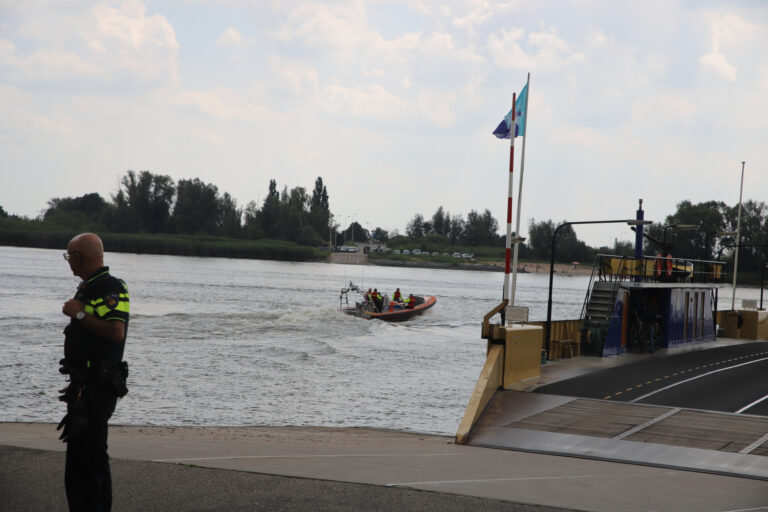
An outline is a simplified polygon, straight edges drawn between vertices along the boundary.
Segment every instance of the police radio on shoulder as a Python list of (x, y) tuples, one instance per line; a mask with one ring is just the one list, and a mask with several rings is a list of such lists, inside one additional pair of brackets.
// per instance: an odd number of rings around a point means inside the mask
[(75, 316), (76, 319), (79, 320), (83, 320), (85, 316), (85, 312), (83, 311), (79, 311)]

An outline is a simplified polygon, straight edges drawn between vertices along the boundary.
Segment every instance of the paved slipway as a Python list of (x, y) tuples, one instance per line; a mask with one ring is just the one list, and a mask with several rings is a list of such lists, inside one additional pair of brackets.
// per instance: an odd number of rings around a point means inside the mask
[[(623, 512), (657, 510), (707, 511), (768, 510), (768, 481), (655, 467), (454, 444), (450, 437), (367, 429), (342, 429), (303, 427), (168, 427), (114, 426), (109, 429), (116, 511), (222, 510), (295, 511), (539, 511), (574, 510)], [(66, 510), (63, 482), (64, 455), (53, 424), (0, 423), (0, 502), (4, 511)]]
[[(562, 385), (571, 393), (580, 387), (585, 397), (602, 395), (610, 384), (637, 380), (635, 372), (652, 368), (663, 370), (677, 362), (697, 363), (700, 358), (722, 355), (757, 358), (768, 345), (725, 339), (680, 350), (663, 349), (652, 355), (631, 354), (616, 358), (575, 358), (546, 363), (539, 378), (499, 392), (473, 432), (470, 445), (456, 445), (451, 437), (361, 428), (280, 427), (196, 427), (110, 426), (110, 452), (112, 459), (115, 511), (457, 511), (540, 511), (570, 510), (603, 512), (688, 511), (705, 512), (768, 511), (768, 430), (765, 417), (682, 409), (684, 403), (664, 413), (658, 405), (620, 403), (612, 394), (599, 399), (551, 395), (531, 390), (554, 392)], [(67, 510), (63, 482), (64, 446), (59, 440), (53, 423), (0, 423), (0, 511)], [(713, 416), (719, 429), (701, 430)], [(674, 418), (699, 418), (676, 423)], [(604, 383), (595, 387), (594, 378)]]

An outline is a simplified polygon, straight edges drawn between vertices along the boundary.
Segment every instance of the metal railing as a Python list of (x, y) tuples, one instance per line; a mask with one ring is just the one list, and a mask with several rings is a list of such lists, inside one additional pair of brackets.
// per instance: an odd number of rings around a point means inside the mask
[(702, 283), (715, 284), (724, 282), (725, 277), (724, 268), (725, 262), (654, 256), (645, 256), (641, 259), (614, 255), (598, 254), (593, 267), (593, 277), (596, 269), (599, 281), (627, 281), (657, 283)]

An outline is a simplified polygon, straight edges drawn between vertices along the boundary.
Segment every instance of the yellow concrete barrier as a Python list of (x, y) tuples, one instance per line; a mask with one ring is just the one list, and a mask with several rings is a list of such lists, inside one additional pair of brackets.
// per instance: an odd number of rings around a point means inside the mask
[(455, 440), (456, 444), (466, 444), (469, 439), (469, 433), (486, 407), (502, 384), (504, 356), (504, 344), (492, 344), (489, 348), (486, 361), (473, 391), (457, 432)]
[(748, 310), (742, 310), (738, 312), (742, 315), (743, 323), (739, 333), (739, 337), (744, 339), (757, 340), (768, 339), (768, 311)]
[(541, 369), (542, 343), (542, 327), (530, 325), (515, 325), (506, 329), (506, 344), (503, 385), (505, 388), (520, 381), (540, 376)]
[(752, 340), (768, 340), (768, 311), (758, 310), (740, 310), (736, 311), (717, 311), (717, 320), (720, 326), (724, 329), (726, 337), (730, 338)]
[(499, 388), (509, 386), (519, 381), (540, 376), (542, 328), (538, 326), (524, 325), (515, 325), (510, 327), (492, 326), (490, 338), (496, 341), (504, 340), (503, 343), (490, 343), (486, 360), (459, 426), (455, 439), (456, 444), (467, 444), (471, 430), (486, 408)]

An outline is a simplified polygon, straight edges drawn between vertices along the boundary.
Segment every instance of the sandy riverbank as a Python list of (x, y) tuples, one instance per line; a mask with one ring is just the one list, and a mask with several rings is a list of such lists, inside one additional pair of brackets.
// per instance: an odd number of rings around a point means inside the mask
[[(592, 271), (592, 268), (584, 265), (562, 264), (555, 264), (554, 268), (554, 272), (560, 274), (583, 275), (590, 275)], [(531, 273), (541, 273), (548, 274), (549, 270), (549, 264), (539, 263), (518, 263), (518, 272)], [(504, 262), (489, 264), (492, 265), (500, 270), (504, 270)], [(490, 265), (486, 263), (482, 265)]]
[[(503, 271), (506, 263), (502, 260), (491, 262), (468, 262), (460, 260), (448, 263), (414, 259), (406, 260), (396, 260), (375, 258), (371, 259), (364, 253), (331, 253), (327, 260), (331, 263), (358, 265), (396, 266), (401, 267), (450, 269), (489, 271)], [(556, 263), (554, 271), (559, 274), (582, 275), (590, 275), (592, 271), (592, 266)], [(518, 272), (531, 273), (549, 273), (549, 263), (538, 263), (520, 262), (518, 266)]]
[[(505, 267), (504, 262), (448, 263), (441, 263), (425, 261), (399, 261), (383, 259), (374, 259), (376, 260), (360, 261), (355, 263), (344, 262), (348, 264), (366, 264), (382, 266), (390, 266), (420, 268), (429, 268), (450, 269), (484, 271), (496, 271), (503, 272)], [(563, 264), (555, 264), (554, 272), (558, 274), (571, 275), (590, 275), (592, 271), (591, 267), (581, 265)], [(549, 264), (537, 263), (520, 263), (518, 266), (518, 272), (525, 273), (532, 273), (549, 274)]]

